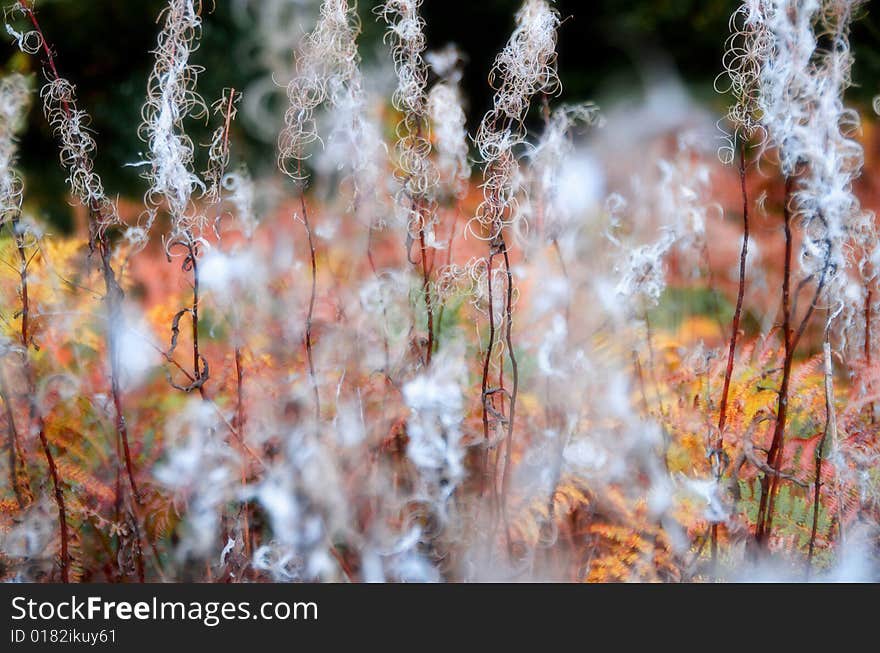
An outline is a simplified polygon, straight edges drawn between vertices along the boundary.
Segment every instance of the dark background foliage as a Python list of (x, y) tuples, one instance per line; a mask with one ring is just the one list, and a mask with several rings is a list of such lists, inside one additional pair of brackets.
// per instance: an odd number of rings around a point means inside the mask
[[(737, 3), (733, 0), (558, 0), (557, 7), (565, 20), (560, 30), (559, 65), (567, 100), (594, 99), (601, 101), (638, 92), (645, 73), (659, 67), (680, 73), (697, 99), (720, 106), (725, 102), (713, 92), (713, 81), (719, 72), (729, 16)], [(77, 85), (82, 107), (90, 111), (100, 151), (97, 166), (109, 189), (137, 195), (142, 187), (136, 168), (123, 166), (138, 159), (143, 146), (136, 133), (157, 30), (157, 18), (166, 0), (39, 0), (36, 5), (45, 32), (56, 51), (61, 72)], [(423, 8), (431, 48), (454, 42), (469, 56), (463, 83), (470, 102), (469, 118), (472, 124), (490, 104), (490, 92), (485, 80), (494, 56), (507, 39), (520, 0), (425, 0)], [(205, 18), (202, 45), (194, 59), (206, 69), (200, 79), (200, 91), (210, 103), (226, 87), (246, 88), (250, 79), (261, 72), (253, 52), (254, 31), (233, 16), (230, 0), (216, 0), (216, 6)], [(69, 220), (69, 208), (38, 199), (63, 194), (63, 181), (50, 135), (43, 121), (32, 119), (21, 146), (30, 195), (48, 220), (62, 228)], [(852, 100), (865, 106), (880, 89), (880, 22), (868, 3), (852, 34), (856, 55)], [(376, 2), (360, 2), (364, 33), (361, 49), (366, 60), (381, 56), (380, 42), (383, 29), (371, 11)], [(240, 153), (256, 168), (273, 160), (271, 145), (259, 141), (241, 125), (235, 139)], [(6, 70), (37, 71), (35, 61), (16, 52), (7, 40), (0, 51)], [(208, 129), (194, 123), (192, 133), (197, 142), (206, 142)]]

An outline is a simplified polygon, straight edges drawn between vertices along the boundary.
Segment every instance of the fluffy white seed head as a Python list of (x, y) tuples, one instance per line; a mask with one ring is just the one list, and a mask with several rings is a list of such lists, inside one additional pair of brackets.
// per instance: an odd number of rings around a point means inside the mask
[(26, 78), (18, 74), (11, 74), (0, 79), (0, 226), (11, 220), (17, 219), (21, 211), (22, 197), (22, 181), (15, 167), (17, 155), (17, 137), (23, 117), (30, 101), (30, 90)]
[(460, 196), (465, 192), (470, 177), (471, 169), (469, 161), (464, 103), (459, 83), (461, 74), (458, 64), (462, 57), (452, 45), (443, 50), (426, 55), (426, 59), (434, 71), (441, 79), (432, 88), (428, 97), (428, 111), (433, 132), (440, 181), (453, 195)]
[(489, 80), (495, 91), (492, 109), (482, 119), (475, 140), (480, 157), (484, 165), (483, 200), (468, 227), (471, 234), (492, 241), (515, 217), (515, 199), (520, 189), (521, 176), (514, 148), (524, 141), (523, 122), (532, 97), (538, 93), (553, 94), (559, 91), (560, 84), (556, 69), (556, 30), (560, 22), (558, 14), (546, 0), (526, 0), (516, 16), (516, 27), (502, 52), (497, 56)]
[(489, 77), (490, 83), (496, 91), (494, 99), (494, 112), (516, 121), (521, 120), (528, 108), (532, 96), (538, 93), (555, 94), (560, 88), (556, 67), (557, 28), (560, 22), (558, 12), (545, 0), (527, 0), (516, 15), (516, 27), (505, 47), (497, 57)]
[(645, 308), (656, 306), (666, 286), (665, 258), (675, 242), (675, 235), (667, 231), (656, 242), (631, 249), (619, 271), (621, 275), (616, 287), (617, 295), (631, 305), (636, 314)]
[(283, 172), (294, 180), (305, 182), (308, 176), (303, 169), (303, 163), (309, 156), (308, 148), (319, 139), (315, 114), (316, 109), (327, 101), (333, 106), (341, 101), (349, 84), (358, 74), (359, 57), (356, 40), (360, 27), (355, 7), (345, 0), (323, 0), (315, 29), (305, 37), (296, 52), (296, 74), (287, 87), (288, 106), (284, 120), (284, 126), (278, 138), (278, 165)]
[[(549, 116), (543, 133), (529, 154), (530, 194), (532, 202), (537, 204), (542, 214), (546, 237), (558, 241), (566, 228), (576, 221), (579, 216), (571, 215), (571, 208), (564, 195), (566, 191), (563, 185), (568, 169), (573, 165), (574, 145), (572, 139), (572, 130), (578, 125), (593, 125), (599, 123), (598, 108), (591, 103), (573, 105), (562, 105)], [(586, 186), (589, 180), (579, 179), (576, 183)]]
[(73, 194), (83, 206), (88, 209), (94, 225), (99, 231), (120, 223), (116, 207), (105, 194), (103, 183), (100, 177), (94, 170), (93, 155), (96, 149), (96, 144), (89, 128), (91, 119), (87, 112), (77, 108), (74, 84), (63, 78), (56, 78), (46, 84), (41, 91), (44, 112), (49, 123), (59, 142), (60, 160), (68, 174), (67, 181)]
[(252, 238), (258, 222), (255, 207), (255, 191), (253, 179), (246, 168), (242, 168), (238, 171), (226, 173), (223, 177), (221, 182), (222, 188), (234, 209), (234, 217), (247, 238)]
[[(862, 169), (862, 150), (852, 136), (859, 126), (858, 114), (844, 106), (844, 92), (851, 84), (852, 55), (849, 42), (850, 23), (863, 0), (745, 0), (731, 19), (732, 33), (725, 62), (736, 102), (729, 115), (735, 130), (744, 138), (761, 131), (763, 147), (775, 149), (783, 176), (795, 179), (793, 209), (802, 223), (805, 237), (800, 259), (805, 273), (819, 283), (829, 283), (844, 266), (844, 246), (850, 229), (861, 213), (858, 201), (852, 191), (852, 182)], [(726, 159), (732, 159), (732, 149), (728, 149)]]
[(801, 138), (804, 148), (799, 156), (806, 169), (799, 179), (795, 197), (804, 225), (805, 238), (801, 256), (801, 264), (807, 274), (826, 277), (826, 282), (835, 282), (845, 265), (845, 245), (851, 231), (860, 220), (862, 210), (851, 185), (861, 172), (863, 161), (862, 146), (853, 138), (860, 126), (859, 114), (844, 105), (844, 93), (851, 84), (852, 56), (849, 41), (849, 28), (854, 12), (862, 0), (826, 0), (822, 7), (821, 22), (816, 28), (832, 44), (819, 53), (812, 70), (813, 99), (805, 123), (806, 136)]
[(386, 100), (374, 89), (370, 89), (372, 79), (366, 80), (360, 69), (356, 68), (328, 107), (321, 124), (322, 134), (326, 134), (323, 150), (313, 166), (315, 173), (328, 179), (338, 188), (342, 188), (345, 181), (351, 189), (349, 210), (365, 224), (375, 226), (384, 222), (387, 213), (384, 192), (388, 186), (385, 175), (387, 148), (382, 136), (382, 112)]
[(222, 193), (224, 176), (230, 160), (230, 126), (232, 122), (236, 118), (241, 94), (230, 88), (223, 90), (221, 96), (212, 106), (212, 110), (219, 123), (212, 135), (208, 151), (208, 165), (203, 175), (207, 189), (206, 196), (209, 201), (216, 203), (220, 201)]
[(184, 131), (185, 118), (206, 115), (208, 111), (203, 99), (195, 91), (200, 68), (190, 63), (190, 56), (196, 48), (201, 31), (200, 3), (193, 0), (171, 0), (163, 12), (164, 24), (154, 51), (155, 63), (148, 81), (147, 99), (142, 112), (143, 122), (139, 131), (141, 137), (149, 146), (151, 170), (146, 175), (150, 183), (146, 198), (149, 205), (156, 206), (164, 200), (172, 219), (172, 232), (169, 243), (177, 241), (188, 242), (204, 227), (205, 220), (192, 205), (192, 194), (199, 190), (205, 190), (205, 184), (193, 170), (194, 144)]
[(438, 178), (438, 173), (431, 159), (430, 123), (428, 119), (428, 100), (426, 92), (428, 71), (423, 55), (426, 45), (424, 30), (425, 23), (419, 12), (421, 0), (389, 0), (377, 10), (388, 24), (385, 40), (391, 44), (392, 57), (397, 77), (397, 86), (392, 97), (392, 104), (403, 115), (397, 127), (397, 177), (400, 183), (397, 199), (398, 211), (412, 236), (422, 230), (430, 231), (434, 214), (433, 200)]
[[(726, 138), (726, 144), (718, 151), (723, 163), (731, 163), (734, 159), (738, 139), (750, 140), (763, 129), (759, 108), (760, 96), (761, 68), (767, 56), (771, 40), (768, 27), (764, 17), (764, 0), (744, 0), (731, 17), (729, 23), (731, 33), (726, 42), (723, 63), (725, 70), (716, 81), (716, 91), (729, 93), (735, 101), (728, 109), (727, 119), (734, 132)], [(727, 85), (722, 84), (723, 77), (727, 77)]]
[(385, 40), (391, 43), (393, 61), (397, 74), (398, 84), (392, 97), (392, 101), (396, 109), (407, 115), (423, 116), (425, 111), (427, 79), (427, 70), (423, 57), (427, 42), (424, 33), (425, 23), (418, 10), (423, 0), (388, 0), (377, 10), (388, 25)]
[[(70, 81), (59, 76), (51, 59), (44, 70), (47, 81), (40, 93), (44, 114), (59, 144), (60, 162), (68, 173), (67, 182), (73, 195), (89, 212), (92, 237), (99, 236), (104, 230), (121, 222), (115, 205), (105, 194), (102, 181), (94, 170), (93, 156), (96, 144), (89, 128), (91, 119), (88, 113), (78, 108), (75, 87)], [(6, 32), (14, 38), (19, 49), (25, 54), (36, 55), (46, 47), (42, 36), (37, 29), (19, 34), (7, 21)], [(13, 14), (28, 15), (24, 5), (16, 4), (9, 8), (7, 19)]]

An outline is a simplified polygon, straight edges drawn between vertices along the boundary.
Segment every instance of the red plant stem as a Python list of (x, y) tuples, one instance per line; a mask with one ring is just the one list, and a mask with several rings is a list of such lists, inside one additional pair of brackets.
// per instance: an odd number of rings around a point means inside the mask
[(427, 252), (424, 227), (422, 223), (419, 229), (419, 238), (422, 278), (427, 317), (427, 333), (426, 360), (426, 367), (430, 366), (434, 344), (434, 330), (433, 301), (431, 296), (430, 275), (427, 260)]
[[(299, 198), (304, 227), (306, 231), (310, 255), (311, 281), (310, 297), (306, 321), (306, 326), (304, 338), (310, 377), (312, 383), (315, 407), (315, 424), (317, 429), (320, 422), (320, 413), (321, 413), (319, 392), (313, 357), (312, 340), (312, 332), (314, 309), (316, 301), (317, 279), (317, 272), (316, 251), (305, 199), (305, 186), (300, 189)], [(302, 178), (302, 161), (297, 159), (297, 176)]]
[[(430, 274), (427, 259), (427, 251), (425, 237), (425, 206), (420, 199), (413, 197), (412, 202), (412, 211), (417, 215), (418, 223), (418, 235), (420, 250), (420, 260), (427, 318), (427, 339), (425, 363), (426, 367), (430, 366), (434, 344), (434, 325), (433, 306), (430, 289)], [(416, 138), (420, 141), (423, 137), (423, 125), (420, 118), (417, 123)]]
[[(90, 200), (88, 207), (92, 221), (90, 237), (90, 246), (97, 244), (100, 252), (109, 318), (108, 339), (110, 347), (111, 389), (116, 416), (117, 437), (123, 444), (126, 468), (135, 498), (139, 499), (129, 447), (127, 429), (122, 408), (119, 380), (118, 348), (113, 327), (121, 316), (121, 302), (124, 295), (118, 284), (110, 261), (111, 253), (104, 231), (97, 222), (96, 217), (100, 216), (101, 209), (96, 200)], [(52, 81), (60, 79), (53, 55), (34, 12), (24, 0), (19, 0), (18, 4), (29, 19), (40, 38), (45, 59), (49, 72), (46, 76)], [(53, 470), (53, 481), (56, 485), (55, 491), (57, 503), (62, 506), (63, 498), (53, 459), (49, 470)], [(67, 570), (66, 540), (62, 537), (62, 573), (66, 578)], [(51, 455), (45, 435), (44, 429), (41, 429), (41, 439), (47, 458)], [(72, 111), (66, 99), (61, 105), (67, 117), (71, 117)], [(66, 523), (62, 529), (66, 534)]]
[[(105, 234), (99, 229), (96, 238), (101, 259), (105, 288), (105, 295), (108, 311), (108, 343), (110, 351), (110, 372), (111, 392), (116, 418), (117, 444), (121, 443), (124, 463), (135, 504), (141, 504), (141, 497), (135, 478), (135, 472), (130, 449), (127, 426), (122, 405), (122, 394), (120, 384), (121, 373), (119, 357), (121, 353), (119, 348), (117, 328), (122, 322), (122, 303), (124, 293), (119, 285), (111, 264), (111, 251)], [(143, 555), (140, 533), (133, 505), (131, 513), (136, 546), (135, 557), (139, 582), (145, 582)], [(116, 500), (118, 512), (120, 500), (120, 487), (117, 481), (116, 489), (117, 495)], [(93, 214), (97, 214), (97, 206), (91, 206)]]
[[(368, 262), (375, 279), (381, 284), (381, 278), (378, 272), (373, 255), (372, 249), (373, 237), (373, 228), (372, 224), (368, 228), (367, 253)], [(384, 371), (386, 379), (390, 380), (390, 349), (387, 335), (383, 328), (383, 342), (384, 364)], [(382, 307), (383, 321), (387, 324), (387, 310), (383, 300)]]
[[(24, 508), (26, 504), (25, 491), (29, 491), (26, 468), (26, 459), (23, 451), (22, 451), (9, 391), (4, 372), (0, 368), (0, 397), (3, 401), (7, 423), (7, 433), (9, 450), (8, 457), (8, 462), (10, 470), (10, 483), (20, 508)], [(27, 288), (27, 261), (23, 260), (20, 272), (21, 284), (22, 307), (21, 312), (22, 317), (21, 330), (22, 334), (27, 334), (26, 317), (28, 311)], [(19, 247), (19, 254), (23, 252), (17, 232), (18, 218), (10, 222), (10, 230), (14, 239)], [(20, 465), (22, 470), (25, 483), (24, 490), (19, 484), (19, 471)], [(33, 392), (28, 393), (33, 396)]]
[(224, 128), (224, 151), (229, 152), (229, 143), (231, 124), (233, 112), (234, 102), (236, 91), (234, 87), (230, 87), (230, 94), (226, 112)]
[(129, 515), (135, 539), (134, 544), (136, 548), (135, 553), (135, 561), (138, 580), (141, 584), (145, 583), (145, 569), (143, 555), (142, 539), (137, 517), (132, 510)]
[[(864, 348), (865, 366), (868, 371), (872, 366), (872, 350), (871, 346), (872, 332), (871, 322), (872, 320), (872, 310), (873, 290), (870, 285), (870, 281), (866, 283), (866, 293), (864, 309), (865, 320), (864, 339)], [(873, 426), (876, 420), (873, 401), (869, 401), (867, 404), (870, 422)]]
[(45, 422), (37, 406), (33, 369), (30, 364), (29, 358), (25, 358), (25, 372), (29, 389), (31, 393), (29, 400), (30, 407), (29, 414), (30, 421), (38, 426), (38, 436), (46, 459), (53, 485), (53, 491), (55, 500), (59, 513), (58, 517), (61, 540), (61, 570), (62, 582), (69, 583), (69, 538), (66, 507), (60, 474), (46, 433)]
[[(245, 415), (243, 386), (244, 380), (244, 371), (242, 361), (242, 354), (240, 346), (235, 346), (234, 356), (236, 379), (236, 411), (235, 426), (239, 439), (244, 443), (244, 426), (246, 417)], [(249, 520), (249, 502), (245, 501), (243, 505), (243, 537), (245, 553), (246, 557), (250, 558), (251, 552), (251, 542)], [(246, 483), (247, 478), (246, 467), (244, 461), (242, 464), (242, 486)]]
[[(69, 550), (69, 539), (66, 507), (62, 488), (60, 475), (47, 437), (44, 420), (38, 412), (36, 404), (36, 398), (32, 397), (30, 401), (31, 405), (30, 412), (31, 420), (37, 423), (40, 442), (46, 458), (53, 484), (54, 496), (59, 512), (59, 525), (61, 537), (61, 577), (63, 583), (69, 583), (69, 567), (70, 563)], [(31, 374), (30, 365), (26, 364), (29, 377)]]
[[(203, 401), (208, 399), (207, 391), (205, 385), (208, 379), (208, 372), (207, 363), (203, 363), (203, 357), (200, 351), (199, 332), (200, 280), (198, 262), (198, 244), (193, 238), (191, 232), (187, 229), (186, 240), (183, 244), (187, 250), (187, 256), (184, 260), (183, 271), (192, 271), (193, 281), (193, 296), (191, 312), (192, 320), (193, 374), (193, 385), (198, 387), (199, 393)], [(225, 119), (223, 131), (223, 151), (228, 154), (230, 132), (235, 96), (235, 89), (231, 88), (225, 114)]]
[(456, 233), (459, 219), (459, 215), (461, 211), (461, 200), (457, 199), (455, 203), (455, 207), (453, 210), (453, 218), (450, 226), (449, 239), (449, 244), (447, 249), (446, 262), (447, 267), (451, 264), (453, 257), (453, 251)]
[(13, 489), (16, 500), (20, 508), (26, 508), (25, 492), (19, 481), (19, 469), (25, 467), (25, 460), (20, 448), (19, 437), (11, 404), (10, 395), (3, 370), (0, 368), (0, 399), (4, 404), (4, 410), (7, 424), (8, 458), (10, 477), (10, 485)]
[(197, 251), (195, 245), (189, 244), (189, 259), (193, 276), (192, 328), (193, 356), (193, 364), (194, 376), (199, 383), (198, 388), (202, 400), (207, 399), (205, 385), (206, 378), (203, 378), (204, 371), (201, 363), (201, 357), (199, 342), (199, 315), (200, 293), (200, 282)]
[(740, 152), (740, 171), (741, 189), (743, 201), (743, 234), (740, 258), (738, 291), (736, 305), (733, 317), (727, 364), (719, 410), (718, 427), (718, 449), (723, 445), (723, 432), (726, 425), (728, 400), (731, 381), (734, 365), (736, 347), (740, 325), (744, 297), (749, 234), (749, 208), (746, 181), (746, 174), (744, 146)]
[(311, 284), (309, 304), (306, 322), (305, 339), (308, 366), (313, 389), (315, 408), (315, 418), (316, 428), (320, 421), (320, 399), (313, 357), (313, 350), (312, 333), (314, 309), (316, 301), (317, 273), (316, 252), (312, 230), (310, 224), (303, 190), (300, 194), (300, 202), (304, 225), (306, 230), (310, 256), (311, 278)]
[[(782, 377), (777, 397), (776, 419), (770, 448), (767, 455), (768, 464), (776, 470), (777, 453), (781, 448), (787, 414), (789, 387), (792, 363), (791, 302), (790, 290), (792, 259), (791, 203), (793, 187), (793, 177), (786, 177), (783, 213), (783, 221), (785, 241), (783, 278), (782, 285), (782, 327), (784, 350)], [(764, 545), (767, 534), (767, 526), (768, 504), (773, 480), (769, 474), (763, 474), (761, 481), (761, 494), (757, 516), (755, 540), (759, 547)]]
[[(778, 447), (772, 462), (768, 452), (768, 461), (770, 465), (777, 473), (772, 476), (768, 505), (766, 516), (765, 535), (771, 531), (774, 514), (774, 506), (780, 483), (783, 477), (779, 472), (781, 465), (784, 446), (784, 424), (783, 424)], [(792, 337), (789, 356), (788, 366), (790, 370), (798, 343), (814, 311), (818, 299), (824, 287), (825, 278), (828, 268), (826, 262), (809, 307)], [(796, 314), (792, 310), (792, 315)]]
[[(122, 316), (121, 306), (124, 294), (118, 283), (111, 262), (111, 253), (106, 234), (96, 218), (100, 217), (101, 209), (96, 200), (90, 199), (88, 206), (91, 221), (89, 239), (89, 248), (97, 244), (101, 259), (101, 265), (104, 281), (108, 318), (108, 341), (110, 349), (110, 385), (116, 417), (116, 434), (123, 447), (125, 464), (135, 501), (140, 503), (140, 495), (137, 488), (128, 440), (128, 432), (123, 411), (120, 386), (119, 349), (114, 326), (119, 324)], [(40, 38), (51, 81), (61, 79), (51, 49), (32, 9), (23, 0), (19, 0), (19, 5), (30, 20)], [(45, 433), (42, 417), (38, 415), (40, 427), (40, 439), (47, 458), (55, 489), (56, 502), (62, 508), (64, 499), (57, 471)], [(67, 582), (69, 561), (66, 537), (67, 528), (66, 519), (61, 512), (59, 516), (62, 533), (62, 578)], [(136, 554), (140, 578), (143, 582), (143, 557), (140, 545), (140, 534), (136, 530), (138, 548)], [(61, 105), (67, 118), (71, 118), (72, 110), (65, 99)], [(119, 504), (119, 484), (115, 503)], [(32, 402), (31, 409), (33, 414), (35, 406)]]
[[(829, 264), (826, 256), (812, 299), (796, 330), (791, 329), (795, 311), (791, 304), (790, 282), (792, 250), (790, 202), (792, 198), (793, 178), (789, 177), (786, 181), (784, 220), (786, 242), (783, 287), (783, 327), (785, 350), (783, 365), (783, 375), (778, 394), (776, 421), (770, 448), (767, 455), (767, 461), (770, 467), (778, 472), (780, 468), (784, 446), (784, 433), (786, 421), (791, 370), (795, 351), (816, 308), (816, 303), (824, 288)], [(755, 540), (759, 547), (766, 545), (766, 539), (772, 528), (775, 498), (778, 491), (781, 476), (777, 473), (771, 477), (766, 474), (762, 477), (761, 491)], [(809, 277), (798, 286), (798, 291), (795, 295), (795, 307), (798, 294), (803, 285), (809, 281)]]
[[(425, 237), (425, 214), (427, 209), (420, 196), (411, 196), (412, 201), (411, 210), (417, 216), (418, 224), (418, 238), (420, 249), (420, 262), (427, 318), (427, 340), (425, 356), (425, 366), (430, 367), (434, 345), (434, 324), (433, 307), (430, 290), (430, 274), (427, 259), (427, 251)], [(408, 110), (405, 120), (408, 124), (407, 130), (411, 129), (410, 121), (414, 121), (416, 125), (415, 137), (417, 142), (423, 140), (425, 117), (419, 110)], [(413, 47), (408, 47), (407, 52), (409, 63), (416, 70), (423, 65), (420, 60), (419, 51)], [(407, 239), (407, 249), (409, 250), (410, 233), (408, 230)], [(407, 251), (407, 258), (412, 262), (409, 251)]]
[[(40, 36), (42, 48), (51, 72), (55, 79), (60, 78), (53, 56), (33, 10), (24, 0), (18, 0), (18, 3), (22, 10), (31, 22), (34, 28)], [(65, 102), (65, 113), (69, 112)]]
[(507, 295), (505, 305), (505, 337), (512, 373), (512, 388), (510, 394), (507, 428), (507, 440), (505, 461), (502, 480), (501, 503), (502, 510), (507, 530), (508, 553), (512, 556), (511, 537), (507, 509), (507, 500), (510, 477), (510, 470), (513, 451), (513, 439), (516, 403), (519, 383), (518, 365), (513, 346), (512, 337), (513, 320), (512, 315), (513, 281), (508, 250), (503, 235), (499, 235), (500, 246), (504, 261), (507, 284)]
[(121, 304), (124, 294), (117, 281), (110, 262), (111, 255), (108, 242), (104, 236), (98, 236), (97, 242), (102, 263), (109, 319), (108, 330), (108, 340), (110, 351), (111, 379), (111, 391), (116, 417), (116, 430), (123, 449), (125, 466), (129, 482), (136, 502), (140, 503), (140, 495), (135, 478), (135, 473), (130, 450), (127, 426), (122, 405), (120, 382), (120, 365), (119, 358), (120, 354), (116, 326), (121, 324), (122, 316)]
[(236, 346), (234, 352), (234, 358), (236, 377), (236, 416), (235, 425), (239, 436), (243, 438), (243, 428), (245, 421), (243, 386), (244, 378), (244, 372), (242, 362), (242, 354), (240, 346)]
[[(452, 262), (454, 242), (456, 233), (460, 209), (460, 200), (456, 200), (456, 205), (453, 211), (453, 218), (451, 222), (449, 233), (449, 243), (447, 248), (445, 266), (448, 268)], [(445, 303), (438, 296), (438, 313), (437, 320), (438, 330), (442, 328), (445, 309)]]
[[(749, 233), (749, 205), (746, 180), (745, 143), (740, 143), (740, 161), (739, 170), (741, 191), (743, 203), (743, 234), (740, 258), (738, 292), (732, 323), (727, 362), (719, 410), (717, 439), (713, 446), (717, 469), (716, 474), (718, 478), (723, 474), (722, 462), (724, 431), (726, 424), (730, 385), (734, 368), (735, 354), (741, 318), (745, 288)], [(713, 523), (711, 529), (711, 553), (712, 567), (715, 568), (717, 561), (718, 523)]]
[(827, 426), (814, 456), (815, 472), (813, 504), (813, 513), (811, 531), (808, 549), (807, 568), (806, 577), (808, 581), (811, 575), (815, 544), (818, 528), (819, 507), (820, 505), (821, 476), (823, 459), (822, 455), (828, 432)]
[(336, 546), (330, 544), (328, 548), (340, 567), (340, 568), (347, 579), (350, 583), (354, 583), (355, 581), (354, 573), (344, 556), (340, 553)]
[(28, 259), (23, 238), (18, 232), (19, 218), (15, 217), (12, 221), (13, 234), (20, 261), (21, 316), (20, 341), (24, 351), (23, 358), (24, 371), (28, 390), (29, 422), (37, 425), (39, 439), (45, 456), (52, 480), (55, 500), (58, 510), (61, 553), (61, 576), (64, 583), (69, 582), (69, 538), (66, 506), (59, 472), (46, 432), (44, 419), (38, 407), (38, 403), (34, 371), (32, 367), (29, 354), (31, 339), (28, 316), (30, 312), (28, 285)]
[(822, 438), (815, 451), (814, 461), (815, 467), (812, 526), (808, 549), (808, 554), (806, 575), (808, 581), (811, 573), (818, 527), (818, 522), (820, 503), (820, 491), (823, 484), (821, 478), (824, 449), (830, 434), (832, 442), (836, 441), (837, 428), (832, 381), (833, 372), (829, 339), (830, 321), (826, 326), (823, 346), (824, 362), (824, 374), (826, 421)]
[(488, 476), (489, 440), (489, 411), (487, 402), (491, 401), (488, 391), (489, 387), (489, 369), (495, 341), (495, 327), (492, 282), (492, 272), (494, 253), (491, 250), (486, 262), (487, 270), (488, 305), (489, 325), (489, 339), (483, 363), (481, 390), (482, 419), (484, 436), (483, 470), (480, 497), (484, 493), (486, 480)]

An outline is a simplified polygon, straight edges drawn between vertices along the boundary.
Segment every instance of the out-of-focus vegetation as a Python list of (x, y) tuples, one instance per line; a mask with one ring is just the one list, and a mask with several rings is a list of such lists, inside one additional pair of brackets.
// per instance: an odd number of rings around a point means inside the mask
[[(562, 0), (556, 4), (565, 21), (560, 29), (559, 67), (567, 98), (604, 100), (638, 94), (646, 76), (662, 72), (682, 75), (697, 99), (719, 106), (723, 101), (713, 92), (712, 83), (718, 73), (723, 44), (716, 35), (725, 33), (735, 2), (727, 0)], [(143, 145), (128, 127), (138, 121), (155, 39), (156, 17), (164, 4), (161, 0), (122, 1), (118, 0), (40, 0), (38, 4), (45, 27), (53, 34), (64, 73), (76, 83), (83, 102), (90, 107), (102, 156), (97, 168), (113, 187), (136, 196), (144, 190), (136, 168), (123, 166), (138, 160)], [(484, 76), (509, 33), (519, 0), (428, 0), (423, 7), (429, 49), (455, 41), (468, 56), (462, 84), (471, 107), (467, 118), (472, 128), (489, 105), (491, 95)], [(244, 89), (267, 73), (258, 55), (260, 35), (250, 0), (216, 0), (195, 59), (205, 70), (199, 82), (206, 98), (217, 98), (225, 86)], [(859, 83), (848, 92), (859, 103), (867, 107), (880, 80), (880, 15), (866, 5), (863, 18), (854, 24), (852, 40), (856, 56), (854, 77)], [(44, 164), (55, 156), (49, 129), (34, 119), (22, 140), (22, 166), (28, 174), (33, 199), (55, 196), (63, 189), (63, 176), (56, 167)], [(246, 119), (235, 128), (243, 156), (254, 169), (261, 170), (274, 163), (274, 151)], [(382, 29), (372, 11), (377, 2), (363, 2), (359, 7), (363, 31), (361, 51), (368, 65), (389, 63), (381, 45)], [(36, 65), (6, 42), (0, 50), (6, 71), (34, 71)], [(39, 210), (60, 229), (71, 226), (70, 209), (44, 201)], [(289, 0), (288, 11), (302, 16), (299, 33), (307, 31), (317, 3), (312, 0)], [(194, 138), (203, 143), (211, 130), (195, 121), (190, 127)]]
[[(118, 3), (22, 2), (6, 26), (23, 53), (10, 56), (0, 92), (0, 342), (0, 580), (480, 581), (493, 580), (662, 581), (825, 578), (875, 580), (880, 572), (880, 371), (874, 347), (880, 327), (878, 132), (865, 100), (878, 89), (872, 54), (862, 55), (874, 24), (860, 0), (747, 0), (743, 2), (456, 2), (387, 0), (376, 16), (369, 3), (303, 0), (158, 0), (127, 8)], [(850, 71), (850, 23), (858, 68)]]

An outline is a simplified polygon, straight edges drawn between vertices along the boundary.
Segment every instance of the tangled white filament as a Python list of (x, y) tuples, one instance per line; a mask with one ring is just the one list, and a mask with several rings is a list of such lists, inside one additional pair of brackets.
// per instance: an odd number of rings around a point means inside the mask
[[(556, 30), (560, 21), (558, 13), (546, 0), (527, 0), (516, 14), (516, 27), (505, 47), (496, 58), (489, 80), (495, 91), (492, 109), (483, 116), (475, 140), (483, 166), (483, 200), (468, 227), (469, 232), (479, 238), (491, 241), (497, 238), (505, 226), (511, 224), (520, 183), (519, 165), (513, 149), (525, 138), (523, 121), (533, 95), (537, 93), (554, 94), (561, 88), (556, 69)], [(478, 226), (488, 234), (480, 233)]]
[(208, 110), (204, 101), (195, 90), (200, 68), (190, 63), (190, 55), (196, 49), (201, 30), (201, 4), (193, 0), (171, 0), (163, 12), (164, 26), (158, 37), (154, 66), (147, 84), (147, 99), (142, 111), (143, 120), (138, 133), (149, 146), (151, 170), (146, 176), (151, 185), (145, 196), (148, 205), (156, 206), (164, 198), (172, 219), (172, 233), (168, 243), (189, 242), (204, 226), (206, 219), (198, 214), (192, 204), (192, 194), (198, 190), (205, 190), (205, 183), (193, 172), (194, 144), (184, 131), (183, 122), (188, 117), (206, 116)]
[(411, 236), (431, 231), (435, 214), (433, 200), (434, 190), (438, 182), (438, 174), (430, 157), (432, 147), (429, 132), (427, 86), (427, 67), (422, 54), (427, 46), (424, 31), (425, 22), (418, 11), (422, 0), (389, 0), (377, 10), (388, 25), (385, 41), (391, 43), (392, 56), (397, 77), (397, 86), (392, 97), (393, 106), (403, 114), (397, 128), (397, 175), (401, 185), (396, 201)]
[(304, 182), (309, 178), (301, 165), (309, 156), (308, 147), (319, 139), (315, 115), (315, 110), (326, 101), (334, 106), (342, 102), (352, 81), (358, 78), (359, 57), (356, 40), (360, 28), (355, 6), (344, 0), (325, 0), (321, 5), (319, 17), (315, 29), (304, 38), (296, 54), (296, 74), (287, 87), (288, 106), (278, 141), (278, 165), (281, 171), (296, 181)]
[(13, 73), (0, 79), (0, 227), (20, 214), (22, 202), (22, 181), (15, 167), (17, 155), (17, 138), (22, 119), (30, 100), (30, 92), (26, 78), (22, 75)]
[[(818, 283), (829, 284), (844, 267), (844, 245), (854, 221), (862, 214), (851, 185), (862, 166), (862, 150), (851, 136), (860, 124), (856, 113), (844, 106), (844, 92), (851, 84), (852, 55), (849, 42), (849, 26), (862, 0), (744, 0), (731, 19), (732, 33), (724, 62), (736, 102), (728, 114), (737, 134), (747, 138), (760, 131), (763, 150), (775, 147), (783, 176), (794, 180), (794, 208), (804, 227), (804, 241), (800, 256), (803, 271)], [(723, 158), (732, 159), (732, 142)]]
[(221, 123), (212, 134), (211, 141), (208, 147), (208, 165), (203, 174), (207, 189), (206, 195), (209, 200), (216, 203), (220, 201), (223, 188), (223, 179), (230, 160), (229, 133), (229, 125), (235, 118), (237, 114), (237, 106), (242, 94), (236, 93), (234, 89), (229, 88), (223, 90), (221, 96), (212, 106), (213, 113), (220, 118)]
[(441, 78), (431, 89), (428, 98), (428, 110), (435, 140), (439, 177), (444, 186), (454, 195), (460, 197), (466, 190), (471, 171), (468, 154), (466, 119), (460, 85), (461, 73), (457, 64), (462, 59), (455, 46), (448, 46), (444, 50), (434, 53), (429, 53), (426, 58), (432, 68)]

